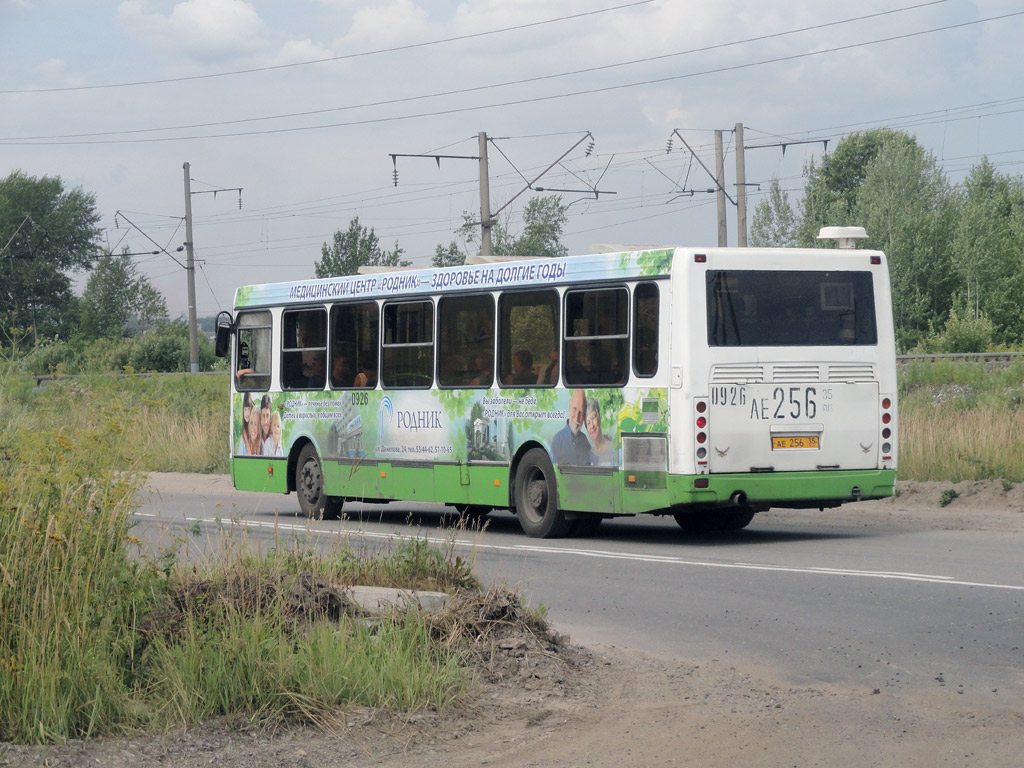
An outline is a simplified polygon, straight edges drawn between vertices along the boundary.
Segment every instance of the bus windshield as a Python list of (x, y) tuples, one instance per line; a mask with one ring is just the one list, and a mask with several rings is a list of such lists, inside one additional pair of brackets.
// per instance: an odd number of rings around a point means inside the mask
[(829, 271), (733, 270), (709, 270), (706, 274), (707, 327), (708, 345), (714, 347), (877, 345), (877, 332), (872, 275), (868, 272)]

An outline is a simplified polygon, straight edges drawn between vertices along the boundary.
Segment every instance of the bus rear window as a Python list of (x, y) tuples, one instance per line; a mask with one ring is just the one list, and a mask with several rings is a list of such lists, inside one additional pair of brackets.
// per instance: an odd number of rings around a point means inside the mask
[(822, 271), (733, 270), (729, 271), (707, 271), (706, 276), (707, 330), (708, 345), (712, 347), (755, 346), (806, 346), (877, 345), (877, 331), (872, 276), (870, 272)]

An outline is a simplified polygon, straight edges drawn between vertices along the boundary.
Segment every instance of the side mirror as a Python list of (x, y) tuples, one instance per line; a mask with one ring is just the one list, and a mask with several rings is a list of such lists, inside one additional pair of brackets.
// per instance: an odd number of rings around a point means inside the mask
[(231, 337), (234, 331), (234, 326), (231, 314), (225, 311), (221, 311), (218, 315), (216, 321), (216, 330), (215, 353), (217, 357), (227, 357), (230, 353), (230, 347)]

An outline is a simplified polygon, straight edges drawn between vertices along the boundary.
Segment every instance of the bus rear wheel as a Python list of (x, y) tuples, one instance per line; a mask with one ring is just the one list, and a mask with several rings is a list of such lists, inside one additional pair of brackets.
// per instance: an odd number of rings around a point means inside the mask
[(546, 452), (539, 448), (533, 448), (524, 455), (517, 470), (515, 484), (516, 513), (521, 527), (528, 536), (538, 538), (556, 538), (566, 536), (571, 530), (574, 521), (568, 521), (557, 505), (557, 487), (554, 468)]
[(324, 491), (323, 475), (321, 462), (313, 445), (307, 444), (300, 453), (296, 467), (295, 486), (300, 508), (307, 518), (331, 520), (339, 517), (343, 504), (343, 498), (328, 496)]
[(753, 519), (756, 511), (751, 507), (736, 507), (727, 509), (711, 511), (704, 510), (679, 512), (674, 514), (675, 521), (685, 530), (691, 532), (736, 531), (746, 527)]

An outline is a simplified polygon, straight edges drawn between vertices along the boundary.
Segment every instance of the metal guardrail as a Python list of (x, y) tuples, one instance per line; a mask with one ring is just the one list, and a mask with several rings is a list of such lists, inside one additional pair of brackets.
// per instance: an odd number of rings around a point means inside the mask
[[(228, 372), (225, 370), (217, 371), (201, 371), (196, 373), (188, 372), (140, 372), (128, 374), (124, 373), (115, 374), (120, 378), (134, 377), (137, 378), (143, 378), (155, 376), (174, 376), (197, 375), (224, 375)], [(36, 387), (42, 386), (44, 382), (52, 380), (71, 379), (75, 378), (84, 374), (70, 374), (60, 375), (38, 374), (32, 374), (36, 381)]]
[(920, 354), (898, 355), (896, 357), (898, 364), (914, 360), (922, 360), (930, 362), (941, 360), (950, 360), (984, 362), (1007, 361), (1024, 358), (1024, 352), (1012, 352), (953, 353), (935, 354)]

